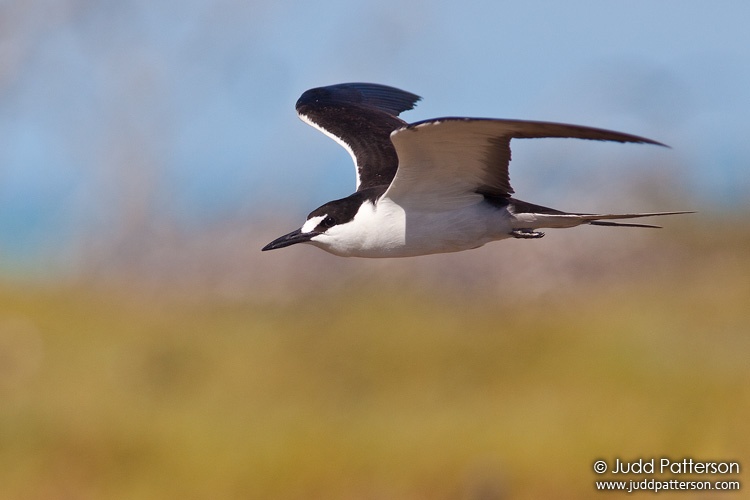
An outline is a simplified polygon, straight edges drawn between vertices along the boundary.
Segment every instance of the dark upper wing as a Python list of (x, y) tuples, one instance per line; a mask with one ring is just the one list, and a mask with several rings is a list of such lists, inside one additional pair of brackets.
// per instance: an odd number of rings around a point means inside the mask
[(420, 97), (408, 92), (384, 85), (365, 83), (347, 83), (317, 88), (304, 92), (297, 102), (296, 109), (301, 119), (326, 134), (344, 147), (350, 154), (355, 164), (357, 177), (357, 191), (373, 186), (390, 184), (398, 168), (398, 159), (389, 135), (395, 130), (403, 127), (407, 124), (396, 116), (400, 113), (413, 108)]
[(509, 178), (508, 167), (511, 156), (510, 141), (514, 138), (541, 138), (545, 137), (574, 138), (623, 142), (661, 144), (647, 138), (601, 129), (574, 125), (529, 121), (464, 118), (441, 118), (415, 123), (394, 131), (391, 137), (399, 158), (398, 171), (386, 194), (389, 198), (420, 204), (438, 204), (442, 206), (458, 206), (472, 202), (483, 194), (508, 197), (513, 193)]

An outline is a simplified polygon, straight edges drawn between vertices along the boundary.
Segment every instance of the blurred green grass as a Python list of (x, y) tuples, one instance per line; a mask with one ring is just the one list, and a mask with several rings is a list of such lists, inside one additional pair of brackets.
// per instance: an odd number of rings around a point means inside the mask
[[(743, 237), (724, 253), (734, 258), (695, 259), (695, 265), (668, 277), (644, 278), (623, 286), (599, 286), (521, 301), (431, 294), (425, 290), (352, 285), (347, 289), (283, 303), (142, 295), (85, 286), (0, 286), (0, 499), (214, 499), (404, 499), (595, 498), (618, 495), (594, 491), (593, 461), (658, 457), (734, 460), (750, 465), (750, 262)], [(699, 256), (708, 244), (692, 243)]]

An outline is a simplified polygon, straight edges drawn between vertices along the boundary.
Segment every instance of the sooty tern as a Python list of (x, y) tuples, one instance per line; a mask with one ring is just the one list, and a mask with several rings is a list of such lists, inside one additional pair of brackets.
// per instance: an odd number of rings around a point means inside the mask
[(377, 257), (401, 257), (460, 251), (479, 247), (491, 241), (509, 238), (542, 238), (539, 228), (568, 228), (584, 224), (605, 226), (658, 227), (653, 225), (615, 222), (610, 220), (687, 213), (677, 212), (611, 214), (570, 213), (514, 199), (508, 172), (511, 139), (555, 137), (664, 145), (653, 140), (629, 134), (583, 126), (533, 121), (449, 117), (432, 119), (409, 124), (398, 118), (399, 113), (412, 109), (421, 97), (392, 87), (367, 83), (346, 83), (308, 90), (297, 100), (296, 109), (301, 119), (335, 140), (349, 152), (356, 166), (356, 192), (345, 198), (329, 202), (311, 212), (302, 227), (269, 243), (262, 250), (272, 250), (299, 243), (309, 243), (338, 256)]

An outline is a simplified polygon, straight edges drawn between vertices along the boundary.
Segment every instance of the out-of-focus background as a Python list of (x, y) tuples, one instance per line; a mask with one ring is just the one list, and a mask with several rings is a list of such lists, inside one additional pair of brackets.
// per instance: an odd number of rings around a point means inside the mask
[[(750, 467), (750, 140), (750, 4), (743, 1), (518, 2), (288, 1), (148, 1), (12, 0), (0, 3), (0, 497), (12, 499), (162, 499), (169, 498), (306, 499), (418, 499), (595, 498), (593, 461), (660, 457), (739, 461)], [(578, 212), (696, 210), (699, 214), (663, 218), (664, 230), (583, 228), (549, 232), (542, 241), (504, 241), (460, 254), (377, 261), (335, 258), (306, 245), (261, 254), (262, 244), (299, 226), (311, 209), (352, 192), (354, 173), (345, 150), (295, 118), (294, 102), (306, 88), (347, 81), (370, 81), (394, 85), (424, 96), (407, 121), (450, 115), (537, 119), (599, 126), (650, 137), (672, 148), (559, 140), (515, 141), (511, 176), (520, 199)], [(690, 498), (726, 498), (715, 491)]]

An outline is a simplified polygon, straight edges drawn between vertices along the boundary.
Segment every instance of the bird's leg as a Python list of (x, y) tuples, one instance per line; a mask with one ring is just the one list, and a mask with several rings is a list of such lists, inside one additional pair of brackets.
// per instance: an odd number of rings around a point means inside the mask
[(533, 230), (526, 228), (522, 229), (516, 229), (512, 230), (510, 234), (515, 238), (524, 239), (535, 239), (542, 238), (545, 233)]

